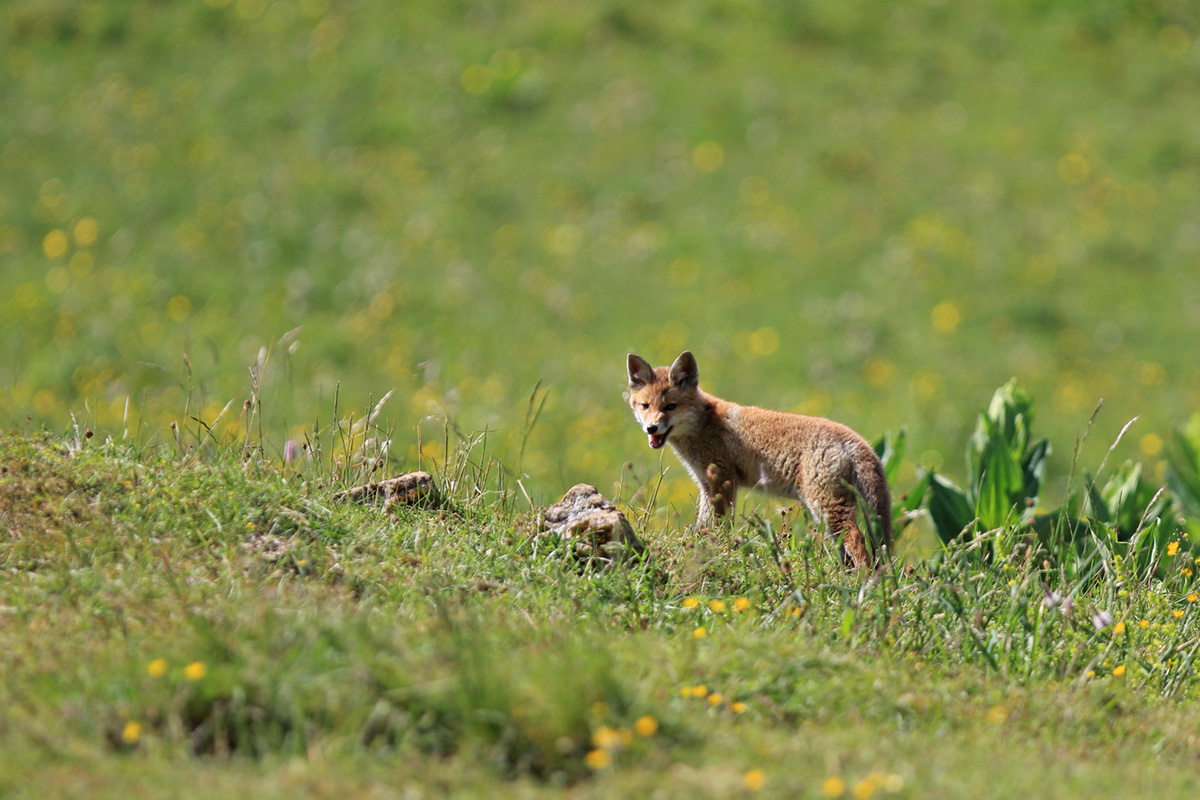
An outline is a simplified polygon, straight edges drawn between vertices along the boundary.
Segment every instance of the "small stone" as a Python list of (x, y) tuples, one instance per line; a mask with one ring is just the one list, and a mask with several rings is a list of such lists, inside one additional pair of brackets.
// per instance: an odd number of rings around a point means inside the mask
[(636, 535), (623, 514), (592, 485), (578, 484), (570, 489), (559, 502), (547, 508), (540, 516), (537, 534), (552, 533), (574, 542), (575, 555), (581, 559), (595, 558), (610, 562), (615, 562), (644, 555), (646, 551), (645, 545)]
[(273, 564), (282, 561), (292, 553), (294, 546), (292, 542), (270, 533), (263, 533), (259, 532), (252, 535), (241, 544), (242, 548), (247, 554), (259, 557), (265, 561)]
[(418, 471), (405, 474), (378, 482), (366, 484), (338, 492), (333, 496), (333, 500), (347, 500), (364, 503), (373, 503), (382, 500), (385, 512), (390, 510), (394, 504), (431, 504), (437, 501), (437, 492), (432, 477), (428, 472)]

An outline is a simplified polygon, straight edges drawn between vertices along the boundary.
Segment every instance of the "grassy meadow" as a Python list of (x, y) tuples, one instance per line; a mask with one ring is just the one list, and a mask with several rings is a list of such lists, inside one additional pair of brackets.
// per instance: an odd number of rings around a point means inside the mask
[(1131, 539), (1101, 520), (1102, 500), (1081, 516), (1066, 514), (1049, 534), (1020, 522), (950, 539), (933, 559), (898, 558), (874, 577), (845, 571), (837, 551), (793, 516), (752, 516), (709, 536), (655, 523), (654, 506), (626, 507), (650, 548), (650, 559), (613, 566), (578, 561), (572, 541), (530, 536), (537, 519), (515, 487), (499, 485), (486, 453), (458, 450), (438, 478), (441, 499), (431, 506), (380, 509), (333, 501), (351, 454), (349, 434), (335, 435), (299, 466), (244, 459), (240, 449), (206, 450), (185, 432), (173, 448), (38, 435), (0, 437), (0, 518), (5, 522), (0, 592), (0, 794), (5, 797), (422, 796), (906, 797), (1177, 796), (1196, 791), (1194, 704), (1200, 692), (1200, 583), (1189, 535), (1170, 526), (1176, 512), (1139, 524)]
[[(70, 412), (98, 431), (155, 435), (191, 415), (212, 426), (225, 406), (251, 395), (249, 371), (266, 348), (262, 412), (276, 446), (331, 418), (395, 392), (386, 408), (397, 456), (412, 461), (420, 419), (451, 417), (463, 434), (492, 429), (492, 446), (515, 462), (529, 397), (540, 381), (547, 401), (521, 467), (547, 496), (581, 480), (611, 487), (626, 461), (649, 464), (619, 399), (626, 350), (665, 364), (686, 346), (696, 352), (706, 387), (740, 401), (834, 416), (873, 437), (906, 426), (913, 438), (912, 464), (961, 470), (956, 454), (978, 404), (1013, 375), (1040, 400), (1039, 425), (1058, 442), (1056, 473), (1100, 397), (1108, 403), (1098, 425), (1109, 442), (1130, 417), (1141, 416), (1132, 441), (1152, 464), (1173, 427), (1200, 406), (1200, 372), (1191, 346), (1200, 331), (1200, 252), (1196, 8), (1178, 1), (911, 3), (881, 11), (871, 2), (589, 4), (423, 3), (237, 0), (181, 3), (14, 1), (0, 11), (4, 79), (0, 100), (0, 313), (0, 421), (62, 431)], [(673, 501), (686, 502), (687, 484), (673, 475)]]
[[(702, 797), (1173, 796), (1196, 790), (1197, 569), (1200, 492), (1200, 6), (1180, 0), (754, 3), (741, 0), (391, 3), (380, 0), (12, 0), (0, 5), (0, 746), (0, 797), (561, 795)], [(849, 573), (800, 519), (750, 496), (734, 526), (703, 536), (689, 529), (695, 491), (673, 457), (649, 452), (621, 399), (627, 350), (666, 364), (686, 347), (697, 354), (703, 387), (731, 400), (833, 417), (881, 443), (902, 527), (898, 559), (875, 579)], [(538, 509), (585, 481), (619, 503), (650, 547), (650, 560), (609, 569), (575, 563), (566, 542), (530, 538)], [(335, 490), (418, 467), (433, 471), (441, 502), (391, 513), (332, 501)]]

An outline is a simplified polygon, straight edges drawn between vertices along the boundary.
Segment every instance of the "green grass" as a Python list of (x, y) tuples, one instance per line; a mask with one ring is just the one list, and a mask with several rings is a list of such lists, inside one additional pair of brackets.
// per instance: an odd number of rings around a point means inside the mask
[[(0, 622), (0, 794), (6, 797), (516, 795), (731, 797), (763, 770), (765, 795), (860, 796), (1175, 796), (1197, 788), (1190, 766), (1197, 690), (1194, 537), (1200, 530), (1200, 372), (1187, 345), (1200, 335), (1198, 94), (1200, 12), (1182, 0), (754, 4), (737, 0), (405, 3), (376, 0), (13, 0), (0, 7)], [(850, 573), (800, 521), (751, 496), (734, 526), (706, 538), (689, 531), (695, 490), (672, 458), (650, 458), (620, 399), (627, 350), (664, 364), (686, 347), (698, 355), (704, 388), (737, 401), (831, 416), (889, 444), (897, 514), (908, 516), (897, 564), (875, 583)], [(580, 570), (560, 541), (530, 539), (537, 507), (588, 481), (618, 503), (650, 545), (651, 561), (609, 571)], [(432, 470), (448, 502), (389, 515), (332, 501), (336, 490), (416, 467)], [(1013, 376), (1038, 406), (1010, 428), (972, 417), (990, 392)]]
[[(902, 558), (876, 578), (845, 571), (836, 552), (794, 519), (751, 516), (710, 536), (697, 536), (635, 506), (626, 507), (650, 546), (650, 560), (612, 569), (583, 568), (556, 540), (531, 538), (536, 517), (484, 449), (462, 450), (436, 476), (444, 501), (391, 514), (330, 499), (348, 481), (335, 454), (288, 466), (222, 445), (199, 455), (189, 434), (174, 446), (9, 435), (0, 439), (0, 565), (7, 577), (0, 590), (0, 787), (8, 796), (245, 795), (320, 797), (407, 788), (463, 795), (630, 795), (665, 787), (670, 796), (822, 796), (842, 782), (846, 796), (1007, 795), (1179, 794), (1198, 785), (1185, 766), (1192, 747), (1191, 705), (1200, 690), (1192, 552), (1184, 539), (1146, 573), (1135, 570), (1136, 552), (1046, 551), (1031, 527), (1005, 529), (950, 543), (934, 559)], [(1019, 542), (1003, 560), (991, 554), (997, 534)]]

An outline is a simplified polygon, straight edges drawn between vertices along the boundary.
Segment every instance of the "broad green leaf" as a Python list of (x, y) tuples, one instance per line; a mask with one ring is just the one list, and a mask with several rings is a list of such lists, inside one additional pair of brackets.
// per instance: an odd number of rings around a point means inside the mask
[(905, 452), (906, 438), (906, 430), (902, 428), (894, 434), (886, 433), (872, 445), (884, 468), (886, 478), (890, 486), (894, 486), (898, 475), (901, 462)]
[(959, 536), (974, 522), (975, 516), (966, 493), (949, 479), (930, 471), (928, 489), (928, 508), (936, 531), (943, 542), (950, 542)]
[(1200, 481), (1179, 471), (1171, 462), (1166, 467), (1165, 481), (1181, 512), (1187, 517), (1200, 521)]
[(974, 474), (978, 475), (979, 461), (989, 440), (998, 435), (1019, 460), (1024, 454), (1029, 442), (1029, 433), (1032, 422), (1032, 404), (1028, 395), (1016, 386), (1016, 382), (1014, 378), (995, 392), (986, 410), (979, 415), (976, 428), (968, 454), (968, 460)]
[(1032, 417), (1032, 405), (1028, 396), (1016, 386), (1015, 381), (1010, 381), (995, 392), (987, 408), (980, 413), (968, 448), (967, 457), (971, 480), (970, 493), (982, 526), (991, 529), (1016, 521), (1027, 521), (1032, 517), (1044, 475), (1045, 461), (1050, 449), (1046, 439), (1029, 446)]
[(1062, 559), (1064, 540), (1069, 539), (1068, 527), (1071, 523), (1067, 514), (1061, 508), (1049, 513), (1031, 516), (1030, 526), (1037, 536), (1046, 550)]
[(1177, 443), (1181, 446), (1187, 459), (1188, 464), (1193, 472), (1200, 474), (1200, 411), (1193, 414), (1185, 424), (1176, 430)]
[(1159, 521), (1152, 521), (1145, 526), (1129, 542), (1126, 555), (1131, 558), (1136, 566), (1138, 575), (1144, 577), (1154, 564), (1157, 555), (1164, 551), (1169, 541), (1174, 538), (1175, 530), (1173, 525), (1163, 524)]
[(1126, 539), (1133, 534), (1145, 510), (1143, 499), (1147, 500), (1139, 490), (1142, 465), (1127, 461), (1116, 472), (1103, 489), (1102, 494), (1112, 512), (1112, 524)]
[(1166, 476), (1167, 483), (1185, 515), (1191, 519), (1200, 518), (1200, 413), (1193, 415), (1185, 425), (1176, 429), (1174, 437), (1174, 448), (1170, 456)]
[(1043, 439), (1028, 450), (1022, 461), (1022, 469), (1024, 480), (1022, 492), (1024, 500), (1033, 499), (1034, 503), (1027, 506), (1023, 515), (1026, 520), (1033, 516), (1044, 478), (1046, 460), (1051, 451), (1049, 439)]
[(924, 501), (929, 490), (930, 482), (930, 473), (926, 472), (922, 472), (919, 477), (917, 483), (904, 495), (899, 500), (898, 505), (901, 510), (907, 512), (913, 511), (921, 506)]
[(1083, 514), (1087, 517), (1102, 522), (1111, 522), (1113, 518), (1113, 512), (1089, 473), (1085, 472), (1085, 478), (1086, 494), (1084, 499)]
[(1017, 512), (1018, 517), (1024, 510), (1023, 495), (1024, 476), (1019, 460), (1019, 455), (1010, 450), (1007, 443), (998, 435), (994, 434), (988, 441), (980, 455), (979, 467), (980, 471), (977, 479), (975, 513), (984, 529), (998, 528), (1012, 521), (1015, 506), (1022, 506)]
[(1102, 487), (1097, 487), (1091, 479), (1087, 480), (1088, 493), (1084, 512), (1092, 518), (1109, 526), (1118, 532), (1123, 541), (1127, 541), (1136, 533), (1144, 518), (1149, 524), (1164, 514), (1168, 500), (1166, 493), (1159, 493), (1157, 488), (1141, 480), (1141, 465), (1127, 460), (1109, 479)]

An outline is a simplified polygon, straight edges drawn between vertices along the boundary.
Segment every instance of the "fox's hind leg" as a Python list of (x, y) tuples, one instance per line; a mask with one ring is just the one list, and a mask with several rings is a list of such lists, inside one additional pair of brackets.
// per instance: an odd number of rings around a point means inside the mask
[(865, 537), (856, 517), (856, 495), (850, 482), (853, 468), (850, 462), (840, 458), (841, 452), (823, 451), (826, 458), (809, 463), (802, 485), (808, 490), (800, 495), (806, 498), (815, 515), (827, 522), (829, 535), (835, 538), (841, 535), (841, 547), (844, 561), (848, 567), (867, 567), (871, 565), (871, 559)]
[(855, 512), (855, 504), (852, 498), (839, 498), (825, 510), (831, 532), (836, 535), (841, 532), (843, 555), (846, 565), (852, 567), (869, 567), (872, 561), (868, 551), (865, 537), (858, 524)]

